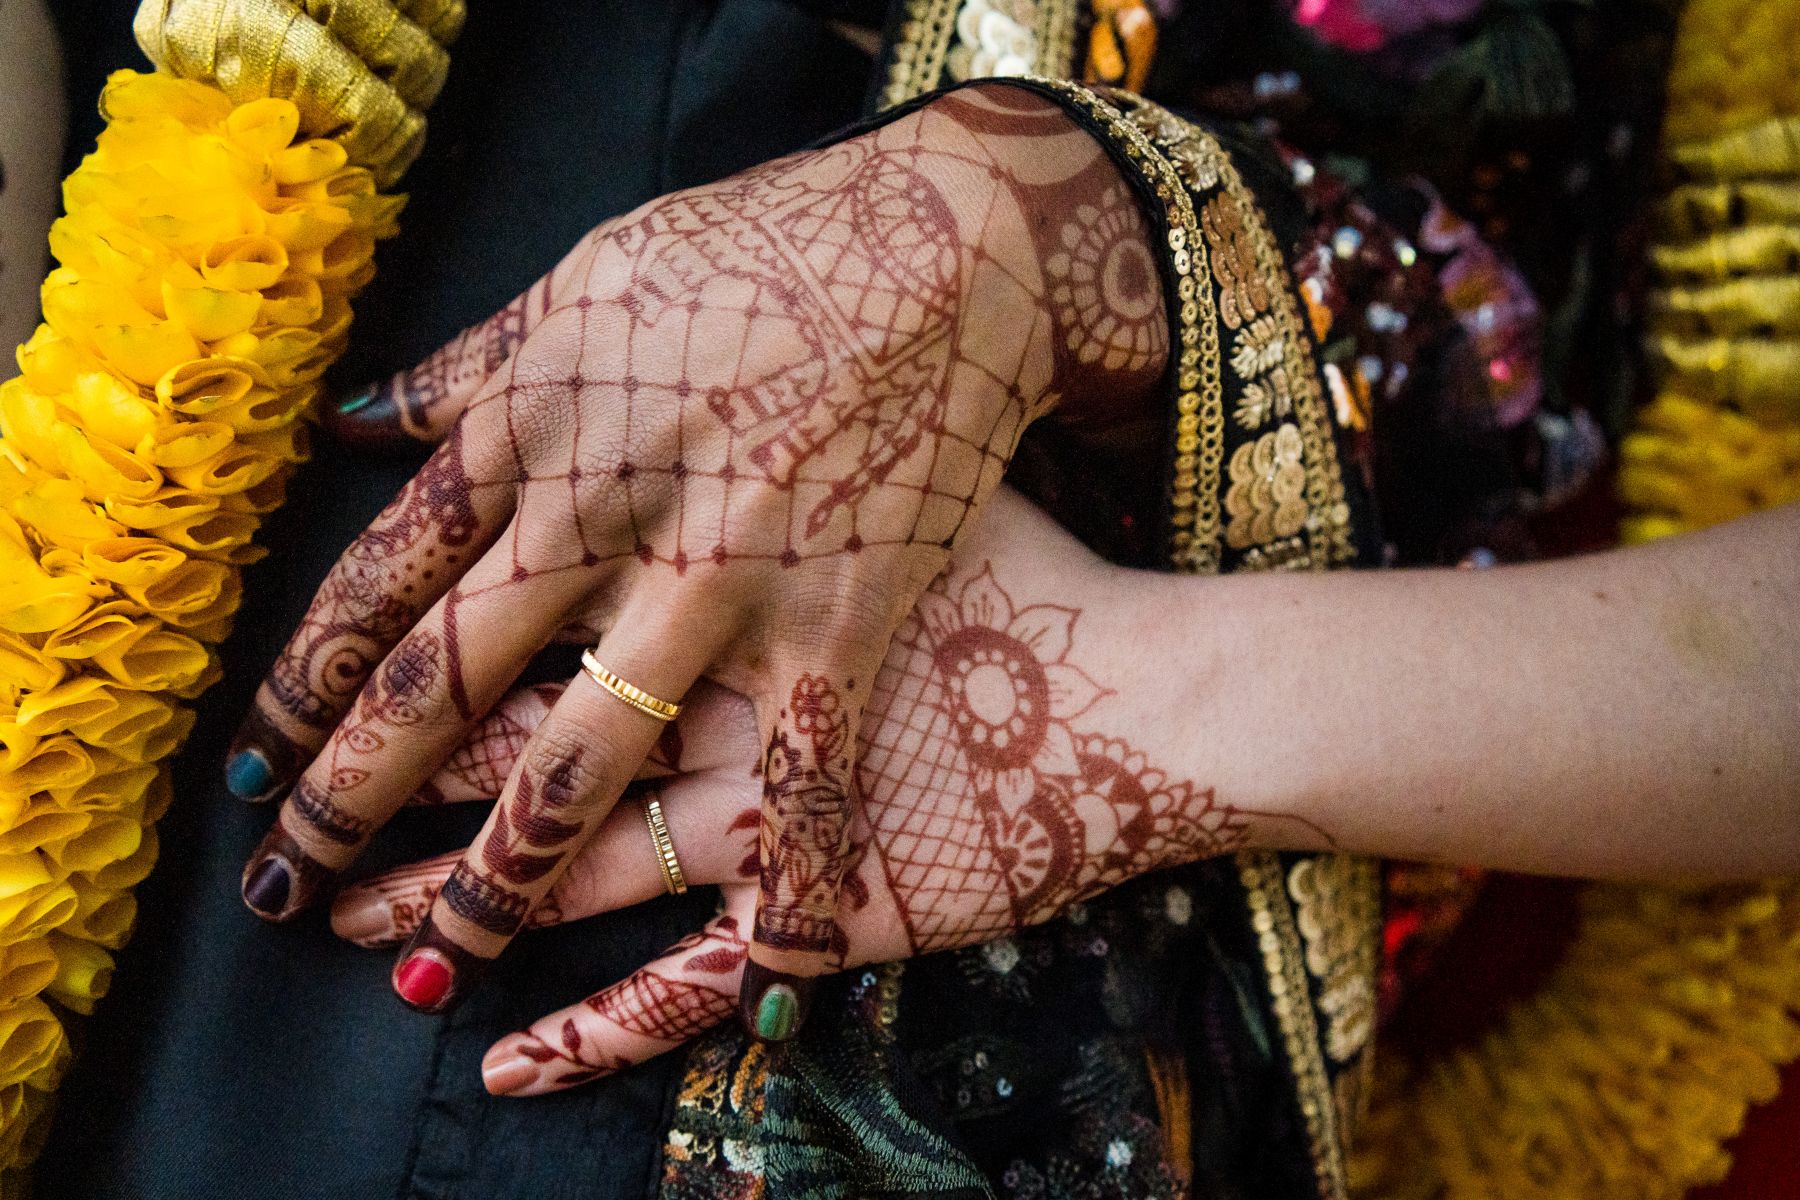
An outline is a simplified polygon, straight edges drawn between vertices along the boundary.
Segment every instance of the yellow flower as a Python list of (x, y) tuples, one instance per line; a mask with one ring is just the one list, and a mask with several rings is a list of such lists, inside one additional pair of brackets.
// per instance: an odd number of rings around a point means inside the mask
[(370, 278), (375, 240), (392, 232), (399, 207), (337, 143), (299, 136), (300, 111), (289, 100), (262, 98), (235, 105), (212, 87), (171, 77), (117, 72), (101, 100), (109, 123), (96, 148), (65, 183), (67, 211), (50, 233), (58, 264), (41, 291), (45, 322), (18, 354), (21, 375), (0, 385), (0, 1191), (35, 1151), (69, 1049), (56, 1007), (85, 1014), (104, 993), (136, 912), (131, 889), (150, 870), (158, 851), (153, 824), (169, 803), (168, 777), (159, 767), (192, 728), (193, 714), (181, 704), (218, 675), (213, 645), (226, 635), (242, 594), (237, 568), (258, 555), (250, 539), (307, 449), (303, 422), (325, 368), (346, 343), (352, 294)]

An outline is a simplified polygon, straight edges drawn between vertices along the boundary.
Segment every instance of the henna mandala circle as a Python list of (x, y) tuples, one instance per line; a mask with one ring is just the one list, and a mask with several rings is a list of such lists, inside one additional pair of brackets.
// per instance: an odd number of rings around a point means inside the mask
[(956, 731), (972, 764), (990, 770), (1003, 770), (1031, 760), (1042, 744), (1048, 727), (1049, 685), (1042, 666), (1021, 642), (997, 630), (972, 626), (960, 630), (936, 649), (937, 664), (946, 679)]
[(1012, 895), (1013, 909), (1022, 923), (1037, 921), (1041, 909), (1053, 909), (1063, 898), (1075, 871), (1076, 853), (1084, 838), (1068, 807), (1067, 797), (1052, 787), (1045, 787), (1013, 818), (1005, 819), (994, 840), (994, 852)]
[(1138, 231), (1138, 218), (1133, 200), (1121, 184), (1109, 188), (1097, 205), (1083, 205), (1061, 231), (1062, 250), (1050, 256), (1045, 266), (1053, 282), (1049, 293), (1068, 347), (1084, 363), (1102, 362), (1107, 369), (1134, 371), (1148, 367), (1162, 349), (1164, 327), (1163, 304), (1157, 267)]

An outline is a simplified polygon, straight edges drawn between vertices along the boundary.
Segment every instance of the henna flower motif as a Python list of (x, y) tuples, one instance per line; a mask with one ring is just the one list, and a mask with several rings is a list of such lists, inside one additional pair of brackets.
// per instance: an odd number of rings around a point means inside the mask
[(1068, 722), (1086, 711), (1107, 692), (1066, 659), (1078, 610), (1046, 604), (1017, 609), (987, 569), (966, 582), (954, 600), (937, 589), (925, 594), (918, 608), (928, 644), (948, 698), (952, 723), (980, 794), (993, 796), (1009, 816), (1015, 816), (1031, 801), (1044, 777), (1075, 778), (1082, 770)]

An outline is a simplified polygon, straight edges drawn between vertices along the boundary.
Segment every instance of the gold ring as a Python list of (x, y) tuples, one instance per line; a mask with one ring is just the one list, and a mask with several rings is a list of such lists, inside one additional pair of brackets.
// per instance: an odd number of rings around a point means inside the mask
[(681, 710), (681, 705), (660, 699), (624, 680), (600, 663), (592, 650), (583, 652), (581, 662), (585, 673), (598, 685), (619, 699), (640, 711), (660, 721), (667, 722), (676, 718)]
[(642, 799), (642, 806), (666, 889), (669, 894), (678, 895), (689, 889), (676, 855), (669, 831), (659, 799), (654, 793), (645, 793)]

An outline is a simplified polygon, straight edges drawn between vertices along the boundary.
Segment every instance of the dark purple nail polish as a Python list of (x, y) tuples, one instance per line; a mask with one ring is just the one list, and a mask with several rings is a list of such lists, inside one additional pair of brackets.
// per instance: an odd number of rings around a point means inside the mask
[(242, 892), (246, 904), (260, 915), (270, 919), (280, 918), (286, 912), (292, 889), (292, 875), (287, 864), (279, 858), (270, 857), (257, 864), (244, 881)]

